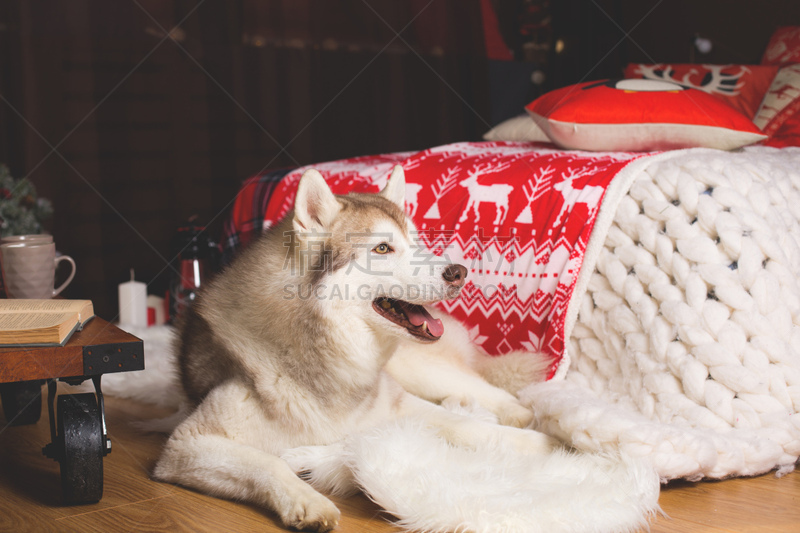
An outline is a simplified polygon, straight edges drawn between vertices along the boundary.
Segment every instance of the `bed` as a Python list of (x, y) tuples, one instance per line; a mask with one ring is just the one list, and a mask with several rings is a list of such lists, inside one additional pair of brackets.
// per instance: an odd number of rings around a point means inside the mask
[[(604, 81), (579, 84), (544, 96), (527, 106), (527, 113), (493, 128), (482, 142), (456, 143), (415, 152), (381, 154), (315, 164), (336, 193), (379, 191), (395, 164), (404, 167), (407, 180), (407, 211), (420, 229), (419, 239), (433, 251), (468, 267), (470, 276), (462, 297), (442, 306), (468, 325), (473, 341), (486, 353), (499, 356), (516, 351), (544, 351), (552, 362), (548, 381), (523, 388), (518, 396), (535, 410), (537, 426), (586, 452), (618, 451), (652, 459), (662, 481), (754, 475), (776, 469), (779, 474), (792, 471), (800, 453), (800, 99), (800, 36), (797, 28), (778, 29), (760, 66), (630, 65), (625, 76), (654, 83), (679, 83), (679, 89), (630, 89), (625, 83)], [(223, 247), (226, 261), (261, 231), (273, 225), (290, 210), (302, 168), (267, 172), (244, 181), (224, 234)]]
[[(412, 154), (392, 154), (315, 165), (338, 193), (379, 190), (395, 163), (407, 169), (409, 205), (425, 245), (470, 268), (469, 282), (461, 299), (445, 304), (446, 309), (469, 325), (473, 339), (487, 354), (500, 355), (517, 350), (546, 352), (552, 359), (551, 381), (522, 391), (523, 397), (535, 408), (539, 426), (584, 450), (610, 450), (617, 446), (656, 458), (663, 479), (750, 475), (776, 468), (790, 469), (800, 453), (796, 410), (800, 397), (800, 338), (796, 329), (800, 317), (797, 278), (800, 273), (800, 195), (800, 149), (754, 147), (735, 153), (696, 149), (649, 154), (617, 153), (580, 153), (532, 143), (490, 142), (447, 145)], [(239, 199), (266, 205), (261, 227), (269, 227), (291, 208), (293, 191), (303, 169), (295, 169), (276, 182), (271, 174), (247, 182)], [(252, 236), (252, 232), (234, 231), (227, 236), (228, 252)], [(247, 195), (251, 187), (272, 190), (268, 202)], [(480, 168), (484, 189), (476, 189), (471, 178)]]

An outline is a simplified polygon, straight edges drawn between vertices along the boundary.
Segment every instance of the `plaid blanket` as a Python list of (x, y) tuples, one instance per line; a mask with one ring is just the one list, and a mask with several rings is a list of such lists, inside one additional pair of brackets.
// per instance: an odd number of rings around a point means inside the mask
[(229, 264), (238, 251), (250, 242), (254, 236), (262, 232), (267, 205), (277, 185), (293, 169), (288, 168), (268, 171), (245, 180), (240, 189), (228, 219), (224, 222), (222, 238), (220, 244), (222, 253), (221, 260), (223, 266)]

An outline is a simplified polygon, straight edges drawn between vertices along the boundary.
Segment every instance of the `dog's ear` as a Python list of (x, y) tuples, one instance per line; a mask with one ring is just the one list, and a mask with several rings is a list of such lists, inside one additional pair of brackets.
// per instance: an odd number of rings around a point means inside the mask
[(320, 232), (326, 231), (341, 208), (341, 204), (335, 197), (320, 173), (314, 169), (308, 169), (302, 176), (299, 183), (295, 201), (293, 225), (295, 230), (299, 233)]
[(401, 210), (405, 210), (405, 178), (403, 169), (400, 165), (396, 165), (393, 170), (387, 184), (379, 194), (399, 206)]

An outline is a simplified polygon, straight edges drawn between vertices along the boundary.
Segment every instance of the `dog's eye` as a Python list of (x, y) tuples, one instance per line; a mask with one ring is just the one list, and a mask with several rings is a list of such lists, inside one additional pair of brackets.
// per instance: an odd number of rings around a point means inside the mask
[(373, 249), (373, 251), (379, 254), (386, 254), (394, 250), (386, 243), (381, 243)]

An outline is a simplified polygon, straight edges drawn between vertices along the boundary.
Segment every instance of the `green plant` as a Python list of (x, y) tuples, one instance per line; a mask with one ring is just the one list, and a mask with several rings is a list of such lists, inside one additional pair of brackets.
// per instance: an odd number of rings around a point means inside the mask
[(42, 232), (42, 223), (53, 215), (52, 203), (47, 199), (37, 198), (36, 188), (31, 181), (27, 179), (16, 180), (11, 175), (7, 166), (0, 164), (0, 237), (13, 235), (34, 234)]

